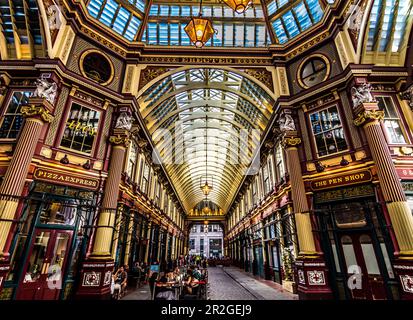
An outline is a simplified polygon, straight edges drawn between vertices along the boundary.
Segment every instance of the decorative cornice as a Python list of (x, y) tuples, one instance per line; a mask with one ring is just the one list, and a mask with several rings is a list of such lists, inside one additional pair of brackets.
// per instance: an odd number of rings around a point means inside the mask
[(384, 119), (384, 111), (378, 110), (370, 110), (368, 111), (364, 111), (358, 114), (356, 118), (354, 119), (354, 123), (356, 126), (360, 126), (364, 124), (369, 121), (376, 120), (380, 121)]
[(48, 123), (52, 122), (54, 118), (45, 107), (41, 106), (32, 105), (28, 105), (26, 106), (22, 106), (21, 109), (21, 113), (24, 117), (28, 118), (39, 117), (45, 122)]

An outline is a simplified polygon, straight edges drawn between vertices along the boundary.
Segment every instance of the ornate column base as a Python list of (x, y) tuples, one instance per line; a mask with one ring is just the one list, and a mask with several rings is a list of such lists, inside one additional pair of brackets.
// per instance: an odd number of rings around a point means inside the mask
[(399, 283), (400, 289), (400, 300), (413, 300), (413, 257), (407, 258), (409, 259), (397, 258), (394, 262), (393, 267), (395, 271), (396, 277)]
[(91, 259), (84, 262), (81, 268), (80, 272), (80, 276), (78, 288), (74, 299), (81, 300), (89, 299), (96, 300), (108, 300), (111, 298), (111, 294), (110, 290), (111, 288), (112, 276), (114, 268), (114, 260), (93, 260)]
[(310, 300), (333, 299), (333, 294), (329, 284), (328, 275), (328, 270), (323, 258), (320, 257), (316, 258), (298, 258), (295, 262), (295, 276), (297, 283), (297, 291), (300, 300)]

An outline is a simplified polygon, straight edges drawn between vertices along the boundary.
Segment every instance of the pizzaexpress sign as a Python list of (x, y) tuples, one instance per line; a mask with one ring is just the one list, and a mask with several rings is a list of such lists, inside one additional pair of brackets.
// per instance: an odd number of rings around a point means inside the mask
[(34, 177), (35, 179), (54, 183), (59, 184), (69, 185), (71, 186), (96, 190), (98, 189), (99, 182), (98, 179), (90, 178), (69, 174), (64, 173), (49, 169), (37, 168), (34, 173)]

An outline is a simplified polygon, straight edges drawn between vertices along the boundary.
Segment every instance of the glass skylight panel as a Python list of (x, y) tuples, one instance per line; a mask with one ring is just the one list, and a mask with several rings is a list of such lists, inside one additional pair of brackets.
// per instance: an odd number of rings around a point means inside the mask
[(159, 6), (155, 4), (152, 4), (150, 9), (149, 14), (151, 16), (158, 16), (159, 10)]
[(223, 17), (223, 7), (221, 6), (214, 6), (213, 9), (213, 16), (216, 17)]
[(228, 7), (224, 7), (224, 17), (234, 17), (234, 11), (233, 9)]
[(378, 19), (378, 12), (381, 5), (381, 0), (375, 0), (371, 11), (370, 20), (370, 24), (368, 36), (367, 45), (367, 50), (369, 51), (373, 50), (375, 35), (377, 31)]
[(292, 38), (296, 36), (300, 33), (300, 31), (297, 25), (293, 15), (291, 11), (287, 11), (282, 17), (283, 20), (288, 33), (289, 37)]
[(97, 18), (100, 10), (103, 4), (103, 0), (91, 0), (88, 5), (88, 11), (91, 15), (92, 17)]
[(309, 8), (311, 14), (313, 18), (315, 23), (319, 22), (324, 14), (319, 2), (319, 0), (305, 0)]
[(151, 44), (157, 44), (157, 32), (158, 34), (157, 28), (157, 24), (153, 22), (148, 22), (147, 28), (148, 36), (148, 43)]
[(283, 6), (289, 2), (289, 0), (278, 0), (279, 8), (283, 7)]
[(381, 29), (380, 42), (379, 51), (385, 51), (388, 43), (391, 29), (390, 30), (394, 16), (394, 4), (395, 0), (391, 0), (388, 6), (386, 0), (386, 6), (382, 24)]
[(189, 6), (181, 6), (181, 16), (185, 17), (189, 17), (191, 14), (191, 7)]
[(125, 28), (130, 16), (130, 12), (128, 12), (125, 8), (121, 7), (119, 10), (113, 25), (113, 29), (118, 33), (122, 35), (125, 29)]
[(130, 3), (136, 7), (137, 9), (143, 13), (145, 10), (145, 0), (129, 0), (129, 4)]
[[(264, 15), (262, 7), (255, 7), (255, 17), (258, 18), (264, 18)], [(249, 9), (247, 10), (251, 10), (251, 11), (253, 10)]]
[(202, 13), (204, 17), (211, 17), (212, 15), (212, 7), (210, 6), (205, 6), (204, 8), (203, 6)]
[(199, 14), (199, 7), (197, 4), (196, 6), (192, 6), (192, 15), (194, 16), (198, 16)]
[(111, 26), (112, 21), (114, 17), (116, 11), (119, 5), (118, 4), (115, 0), (107, 0), (106, 4), (103, 10), (102, 14), (100, 18), (101, 22), (102, 22), (108, 26)]
[(160, 5), (159, 8), (159, 15), (162, 16), (169, 16), (169, 6), (167, 5)]
[(312, 23), (307, 11), (307, 10), (303, 2), (302, 2), (299, 4), (293, 9), (296, 16), (300, 25), (302, 31), (306, 30), (307, 29), (312, 26)]
[[(258, 47), (266, 45), (266, 36), (267, 32), (266, 31), (266, 27), (263, 25), (257, 25), (255, 26), (256, 34), (255, 38), (256, 40), (256, 46)], [(269, 41), (268, 42), (269, 44)]]
[(240, 47), (244, 46), (244, 41), (245, 37), (244, 30), (244, 25), (240, 25), (238, 24), (236, 25), (235, 26), (235, 46), (240, 46)]
[(223, 42), (222, 44), (223, 27), (222, 23), (214, 23), (214, 27), (217, 31), (217, 32), (213, 37), (213, 45), (216, 46), (222, 46)]
[(173, 45), (178, 45), (180, 44), (179, 37), (179, 24), (177, 23), (171, 23), (170, 26), (170, 44)]
[(394, 31), (392, 47), (392, 52), (396, 52), (398, 51), (401, 44), (401, 42), (404, 36), (407, 21), (409, 13), (411, 14), (412, 6), (412, 5), (409, 0), (403, 0), (399, 2), (399, 7), (398, 14), (396, 20), (395, 30)]
[(233, 46), (234, 35), (233, 24), (224, 24), (223, 42), (223, 45), (226, 46)]
[(180, 7), (175, 5), (171, 6), (171, 8), (170, 15), (175, 17), (176, 16), (180, 16)]
[(126, 39), (130, 40), (128, 41), (133, 41), (134, 38), (138, 30), (141, 21), (135, 16), (133, 16), (126, 30), (124, 35)]
[(268, 15), (272, 15), (273, 14), (277, 11), (278, 7), (277, 2), (276, 0), (274, 0), (270, 1), (267, 5), (267, 7)]

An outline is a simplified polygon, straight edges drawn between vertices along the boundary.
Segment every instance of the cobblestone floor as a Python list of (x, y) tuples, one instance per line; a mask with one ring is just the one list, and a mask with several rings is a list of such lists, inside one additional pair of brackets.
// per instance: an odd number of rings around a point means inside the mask
[(210, 299), (213, 300), (296, 300), (298, 296), (285, 291), (279, 286), (270, 281), (258, 280), (253, 277), (249, 274), (236, 267), (217, 267), (208, 269), (210, 288)]
[(209, 292), (209, 296), (211, 300), (256, 300), (257, 298), (249, 292), (243, 287), (235, 281), (226, 273), (222, 267), (209, 267), (208, 270)]

